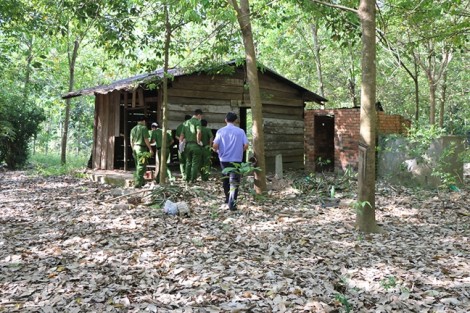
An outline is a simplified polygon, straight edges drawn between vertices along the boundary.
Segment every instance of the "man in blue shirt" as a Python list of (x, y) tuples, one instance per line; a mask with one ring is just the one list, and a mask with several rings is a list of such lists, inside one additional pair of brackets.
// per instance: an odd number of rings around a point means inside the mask
[[(227, 125), (217, 131), (214, 141), (213, 146), (214, 151), (218, 152), (220, 162), (222, 170), (227, 167), (233, 167), (233, 163), (237, 163), (240, 164), (243, 160), (243, 152), (248, 149), (248, 140), (244, 131), (240, 128), (234, 125), (234, 123), (238, 117), (233, 111), (226, 114), (225, 121)], [(225, 197), (225, 201), (228, 205), (230, 210), (236, 210), (236, 202), (238, 194), (238, 187), (240, 180), (240, 174), (233, 172), (224, 175), (223, 186)]]

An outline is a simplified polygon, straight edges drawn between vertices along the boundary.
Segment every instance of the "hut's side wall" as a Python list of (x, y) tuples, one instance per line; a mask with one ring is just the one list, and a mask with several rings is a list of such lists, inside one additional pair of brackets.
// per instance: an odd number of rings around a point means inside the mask
[(302, 96), (298, 90), (265, 74), (260, 74), (259, 76), (261, 97), (263, 108), (266, 162), (267, 168), (271, 170), (275, 169), (275, 156), (281, 153), (283, 161), (283, 167), (286, 169), (297, 169), (304, 168), (304, 103)]
[(114, 169), (115, 137), (119, 135), (120, 104), (120, 99), (119, 90), (105, 95), (99, 94), (95, 96), (95, 119), (94, 142), (92, 155), (93, 159), (93, 165), (94, 169), (109, 170)]

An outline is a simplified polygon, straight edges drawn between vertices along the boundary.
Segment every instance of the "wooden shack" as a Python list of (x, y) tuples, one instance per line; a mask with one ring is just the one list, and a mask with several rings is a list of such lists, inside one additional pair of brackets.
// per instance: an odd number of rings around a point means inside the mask
[[(68, 93), (62, 98), (69, 98), (84, 95), (95, 95), (94, 137), (92, 152), (92, 168), (106, 170), (121, 169), (128, 170), (133, 168), (132, 154), (129, 145), (129, 132), (141, 115), (146, 115), (150, 123), (154, 121), (162, 122), (162, 98), (161, 79), (164, 71), (160, 70), (154, 72), (140, 75), (114, 82), (108, 85), (94, 87)], [(226, 112), (233, 111), (238, 114), (240, 126), (250, 135), (251, 112), (245, 65), (231, 62), (226, 64), (222, 75), (204, 71), (190, 72), (180, 69), (172, 69), (168, 71), (172, 77), (168, 85), (168, 128), (173, 130), (183, 121), (186, 114), (193, 114), (195, 109), (201, 109), (208, 124), (214, 131), (225, 126), (224, 119)], [(322, 103), (327, 100), (266, 68), (258, 72), (263, 106), (266, 163), (268, 172), (274, 170), (275, 156), (281, 153), (284, 168), (304, 168), (304, 107), (306, 102)]]

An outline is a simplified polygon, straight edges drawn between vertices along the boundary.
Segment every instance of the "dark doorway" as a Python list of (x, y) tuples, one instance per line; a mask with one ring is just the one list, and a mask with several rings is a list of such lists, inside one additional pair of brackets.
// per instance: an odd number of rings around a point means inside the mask
[[(126, 108), (123, 106), (121, 106), (121, 116), (124, 116), (124, 119), (121, 119), (121, 123), (120, 128), (123, 136), (117, 137), (115, 139), (115, 161), (114, 168), (119, 169), (134, 169), (134, 161), (131, 147), (129, 142), (131, 129), (141, 120), (142, 116), (146, 116), (146, 110), (143, 108)], [(124, 141), (124, 136), (126, 136), (127, 141), (126, 145)]]
[(334, 116), (315, 116), (314, 121), (314, 131), (315, 163), (315, 168), (317, 172), (326, 171), (334, 171)]

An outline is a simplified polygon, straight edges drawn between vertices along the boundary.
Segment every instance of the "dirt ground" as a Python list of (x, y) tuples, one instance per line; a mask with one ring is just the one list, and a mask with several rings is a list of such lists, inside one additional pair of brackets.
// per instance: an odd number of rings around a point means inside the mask
[(164, 214), (158, 205), (147, 206), (148, 198), (138, 194), (120, 195), (136, 192), (66, 176), (49, 178), (29, 176), (24, 172), (0, 172), (0, 312), (470, 312), (470, 208), (468, 187), (459, 192), (414, 190), (378, 183), (376, 205), (377, 220), (384, 230), (383, 234), (363, 234), (354, 228), (355, 212), (350, 206), (353, 195), (345, 189), (338, 189), (335, 196), (342, 200), (336, 208), (323, 205), (318, 190), (305, 188), (313, 178), (305, 176), (270, 182), (270, 196), (255, 200), (242, 189), (238, 213), (232, 213), (221, 207), (221, 186), (217, 177), (190, 187), (182, 185), (179, 181), (166, 190), (156, 189), (153, 193), (154, 200), (186, 201), (191, 210), (190, 216), (172, 216)]

